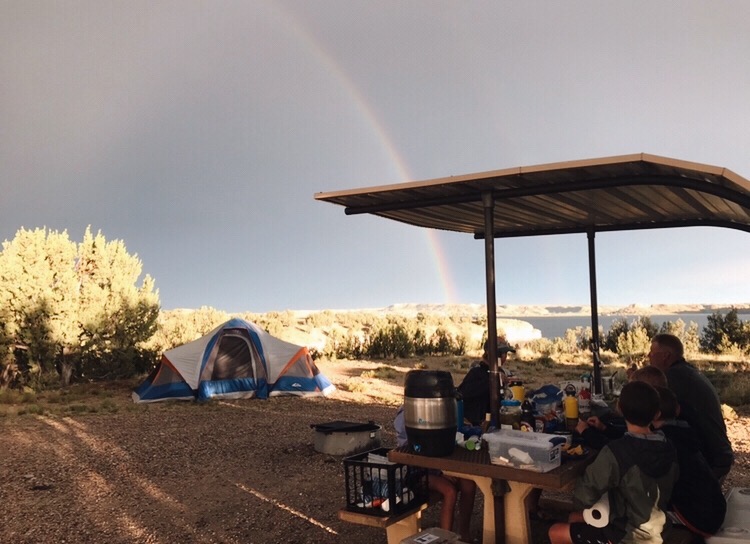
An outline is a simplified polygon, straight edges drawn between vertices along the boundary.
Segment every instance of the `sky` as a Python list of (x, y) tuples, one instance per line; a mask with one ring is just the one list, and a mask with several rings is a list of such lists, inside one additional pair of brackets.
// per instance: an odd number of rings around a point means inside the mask
[[(12, 240), (19, 228), (64, 231), (80, 242), (87, 226), (111, 240), (121, 240), (155, 280), (163, 309), (211, 307), (228, 312), (378, 308), (398, 303), (485, 303), (484, 244), (470, 235), (423, 229), (372, 216), (346, 216), (342, 207), (314, 200), (314, 193), (429, 179), (497, 169), (642, 152), (723, 167), (750, 180), (750, 1), (535, 1), (347, 0), (199, 1), (3, 0), (0, 13), (0, 240)], [(599, 234), (595, 237), (599, 305), (717, 303), (750, 303), (750, 234), (730, 229), (696, 227)], [(589, 305), (587, 239), (581, 234), (496, 240), (498, 305)]]

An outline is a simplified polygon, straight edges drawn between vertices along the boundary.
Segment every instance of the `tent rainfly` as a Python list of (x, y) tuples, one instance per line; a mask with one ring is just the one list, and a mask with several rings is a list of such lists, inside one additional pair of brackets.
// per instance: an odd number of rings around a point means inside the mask
[(336, 388), (318, 369), (312, 360), (307, 348), (277, 339), (256, 325), (240, 319), (231, 319), (201, 338), (165, 352), (161, 361), (148, 377), (132, 394), (134, 402), (140, 403), (179, 399), (188, 400), (205, 400), (213, 398), (265, 398), (285, 395), (308, 396), (329, 395)]

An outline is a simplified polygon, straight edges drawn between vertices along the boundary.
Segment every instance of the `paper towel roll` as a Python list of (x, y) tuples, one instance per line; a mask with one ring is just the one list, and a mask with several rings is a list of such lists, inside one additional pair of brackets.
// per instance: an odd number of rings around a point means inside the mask
[(585, 522), (593, 527), (602, 528), (608, 525), (609, 521), (609, 504), (608, 495), (606, 492), (599, 500), (599, 501), (587, 509), (583, 510), (583, 517)]

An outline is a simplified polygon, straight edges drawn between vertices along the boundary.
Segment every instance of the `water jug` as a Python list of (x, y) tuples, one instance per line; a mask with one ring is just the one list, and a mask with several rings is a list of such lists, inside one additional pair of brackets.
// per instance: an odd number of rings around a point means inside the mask
[(454, 451), (457, 426), (457, 408), (454, 385), (451, 374), (445, 371), (412, 370), (405, 376), (404, 397), (404, 418), (408, 442), (415, 453), (427, 456), (438, 457), (450, 455)]

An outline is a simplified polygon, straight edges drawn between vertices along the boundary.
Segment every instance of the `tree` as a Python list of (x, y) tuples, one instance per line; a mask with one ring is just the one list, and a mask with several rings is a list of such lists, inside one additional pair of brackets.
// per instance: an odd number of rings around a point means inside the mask
[[(204, 306), (196, 310), (186, 310), (182, 309), (161, 311), (159, 315), (157, 331), (146, 344), (147, 348), (154, 353), (160, 353), (200, 338), (221, 324), (230, 319), (230, 314), (207, 306)], [(246, 314), (243, 318), (263, 326), (257, 315)]]
[(707, 324), (703, 329), (700, 340), (701, 348), (705, 351), (711, 353), (719, 353), (730, 349), (734, 346), (741, 350), (747, 350), (750, 346), (750, 323), (743, 322), (738, 317), (738, 313), (736, 308), (732, 307), (725, 317), (720, 312), (716, 312), (707, 317)]
[(628, 332), (630, 328), (626, 318), (621, 317), (614, 320), (607, 333), (602, 346), (604, 349), (612, 352), (617, 353), (617, 346), (620, 335)]
[[(76, 270), (79, 283), (79, 309), (77, 317), (80, 328), (80, 358), (89, 374), (100, 377), (104, 374), (130, 375), (144, 370), (147, 363), (142, 357), (139, 344), (151, 338), (156, 330), (159, 311), (159, 302), (153, 279), (147, 274), (139, 288), (136, 284), (141, 274), (142, 264), (138, 257), (129, 255), (123, 242), (119, 240), (107, 242), (100, 231), (95, 237), (87, 227), (82, 243), (78, 247)], [(78, 355), (72, 350), (72, 355)]]
[(649, 316), (640, 316), (636, 318), (631, 327), (631, 329), (635, 328), (639, 326), (644, 329), (646, 335), (649, 339), (654, 337), (658, 332), (659, 328), (658, 324), (653, 322)]
[(453, 352), (453, 341), (452, 336), (448, 331), (441, 327), (438, 327), (432, 336), (431, 342), (433, 353), (440, 355), (447, 355)]
[(685, 354), (698, 353), (700, 349), (698, 325), (692, 320), (687, 327), (685, 323), (681, 318), (674, 322), (668, 321), (663, 322), (660, 328), (660, 333), (666, 333), (675, 335), (682, 341)]
[(5, 330), (12, 342), (26, 348), (25, 368), (20, 369), (29, 380), (57, 372), (63, 384), (68, 384), (75, 369), (95, 375), (114, 372), (124, 375), (133, 373), (149, 355), (143, 352), (142, 343), (154, 333), (159, 311), (158, 293), (150, 276), (146, 275), (140, 287), (134, 285), (141, 274), (142, 265), (137, 256), (129, 256), (122, 241), (107, 242), (101, 232), (94, 236), (88, 227), (80, 245), (70, 240), (67, 232), (48, 231), (44, 229), (19, 230), (12, 241), (4, 242), (0, 258), (0, 303), (5, 313)]
[(7, 387), (16, 383), (20, 375), (19, 369), (14, 357), (12, 338), (8, 332), (7, 321), (8, 323), (7, 312), (4, 307), (0, 307), (0, 389)]
[(634, 360), (642, 358), (650, 349), (650, 338), (646, 329), (640, 323), (636, 323), (628, 331), (619, 335), (617, 343), (617, 352), (628, 364)]
[(6, 329), (12, 343), (27, 347), (20, 371), (31, 381), (39, 380), (46, 373), (54, 370), (60, 346), (74, 346), (78, 333), (73, 316), (78, 305), (76, 272), (76, 247), (65, 232), (48, 232), (44, 229), (30, 230), (20, 229), (12, 241), (3, 243), (3, 250), (0, 254), (0, 304), (6, 312)]

